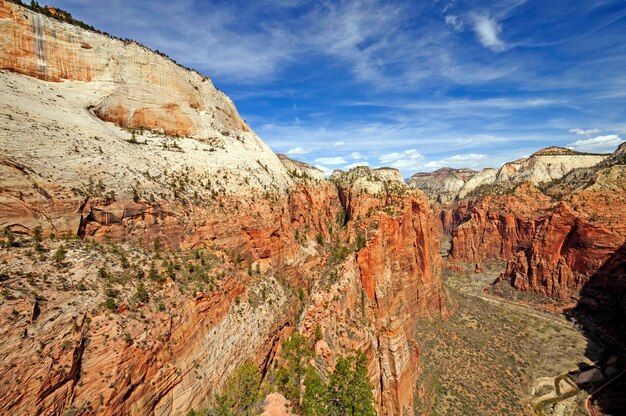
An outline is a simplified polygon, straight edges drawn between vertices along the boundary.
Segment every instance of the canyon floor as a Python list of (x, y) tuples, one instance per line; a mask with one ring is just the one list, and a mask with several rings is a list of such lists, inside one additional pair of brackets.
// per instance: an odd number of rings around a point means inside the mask
[[(423, 370), (418, 387), (420, 399), (415, 406), (417, 414), (448, 415), (534, 415), (589, 415), (586, 402), (590, 393), (607, 382), (609, 378), (579, 387), (576, 383), (582, 372), (593, 376), (595, 364), (607, 375), (607, 368), (599, 365), (609, 357), (608, 362), (616, 361), (618, 348), (596, 337), (590, 338), (584, 335), (579, 325), (555, 310), (564, 306), (551, 303), (541, 296), (517, 292), (506, 282), (494, 284), (504, 267), (503, 263), (495, 262), (482, 265), (483, 271), (477, 274), (470, 264), (457, 270), (444, 270), (444, 279), (449, 295), (450, 307), (454, 312), (449, 319), (421, 320), (416, 323), (418, 332), (423, 335), (419, 341)], [(604, 392), (607, 396), (618, 396), (620, 388), (615, 381), (612, 392)], [(613, 377), (622, 370), (616, 367), (608, 370)], [(611, 409), (621, 406), (613, 397)], [(619, 414), (601, 412), (594, 407), (597, 414)]]

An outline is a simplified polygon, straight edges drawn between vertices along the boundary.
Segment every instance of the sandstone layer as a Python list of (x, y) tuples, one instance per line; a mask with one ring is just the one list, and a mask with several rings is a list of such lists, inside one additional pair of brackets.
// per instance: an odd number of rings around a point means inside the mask
[(604, 158), (601, 162), (591, 167), (576, 169), (559, 179), (543, 184), (542, 190), (528, 183), (517, 186), (513, 192), (500, 195), (487, 194), (456, 203), (448, 209), (443, 207), (441, 216), (444, 230), (453, 233), (450, 257), (454, 260), (468, 262), (480, 262), (487, 258), (498, 258), (509, 262), (504, 274), (517, 289), (537, 292), (559, 299), (568, 299), (579, 294), (589, 279), (610, 260), (616, 262), (615, 255), (626, 240), (626, 228), (623, 223), (626, 210), (626, 166), (624, 162), (625, 145), (621, 145), (614, 154)]
[(435, 221), (421, 192), (408, 190), (396, 170), (357, 170), (340, 175), (350, 179), (330, 181), (305, 164), (276, 156), (241, 119), (231, 101), (206, 78), (132, 42), (125, 42), (51, 19), (12, 3), (0, 1), (0, 194), (0, 225), (4, 230), (0, 311), (6, 318), (1, 328), (2, 374), (11, 374), (20, 383), (1, 383), (0, 413), (56, 415), (66, 414), (139, 415), (182, 414), (209, 406), (235, 368), (246, 360), (256, 364), (262, 377), (274, 363), (281, 343), (294, 329), (310, 335), (318, 324), (324, 328), (319, 344), (320, 372), (332, 371), (334, 357), (356, 347), (366, 350), (379, 414), (390, 415), (410, 414), (419, 363), (412, 319), (441, 312), (443, 303)]

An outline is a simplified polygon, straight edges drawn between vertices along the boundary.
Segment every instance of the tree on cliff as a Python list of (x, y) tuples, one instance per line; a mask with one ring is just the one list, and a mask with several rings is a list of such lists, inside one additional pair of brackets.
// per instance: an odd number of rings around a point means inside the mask
[(374, 401), (371, 384), (369, 380), (367, 364), (367, 357), (360, 351), (346, 357), (340, 357), (327, 385), (311, 363), (314, 354), (310, 339), (296, 333), (289, 338), (283, 345), (283, 352), (284, 366), (278, 369), (276, 376), (278, 390), (284, 395), (303, 416), (321, 416), (325, 415), (342, 416), (375, 416)]
[(259, 398), (259, 391), (261, 379), (256, 366), (251, 363), (247, 362), (237, 368), (229, 380), (226, 387), (222, 393), (216, 397), (216, 406), (213, 412), (208, 413), (218, 416), (244, 415), (246, 416), (256, 414), (254, 407)]
[(283, 345), (283, 349), (282, 354), (285, 361), (285, 366), (281, 367), (277, 370), (277, 376), (278, 386), (284, 396), (297, 406), (301, 403), (301, 396), (303, 383), (307, 372), (307, 368), (310, 366), (309, 361), (313, 357), (313, 353), (310, 342), (307, 338), (298, 333), (294, 333)]
[(304, 383), (305, 389), (302, 402), (302, 416), (323, 416), (328, 415), (327, 396), (327, 387), (323, 380), (311, 365), (307, 369), (305, 381)]
[(369, 381), (367, 365), (367, 359), (364, 353), (360, 351), (353, 356), (339, 358), (336, 365), (335, 370), (331, 376), (328, 388), (328, 393), (329, 415), (336, 416), (375, 416), (376, 414), (373, 404), (374, 400), (373, 396), (371, 383)]

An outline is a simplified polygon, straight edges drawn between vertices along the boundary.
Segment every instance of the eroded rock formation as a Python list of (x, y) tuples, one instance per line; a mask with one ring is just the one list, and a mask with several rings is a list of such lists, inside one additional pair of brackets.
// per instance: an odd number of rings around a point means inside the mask
[[(281, 342), (294, 330), (311, 335), (319, 324), (324, 332), (317, 349), (327, 372), (336, 356), (357, 347), (366, 351), (380, 415), (410, 414), (419, 362), (411, 320), (443, 311), (436, 222), (421, 191), (409, 191), (396, 170), (354, 170), (328, 181), (316, 168), (275, 155), (245, 124), (228, 98), (206, 78), (132, 42), (124, 42), (47, 18), (10, 2), (0, 1), (0, 115), (6, 123), (0, 123), (0, 224), (8, 236), (19, 236), (17, 245), (1, 252), (3, 296), (0, 312), (7, 318), (1, 328), (2, 374), (13, 374), (18, 383), (1, 383), (0, 413), (58, 415), (67, 413), (112, 415), (181, 414), (208, 406), (234, 369), (246, 360), (255, 363), (263, 376), (270, 367)], [(59, 242), (59, 236), (79, 236), (84, 243)], [(56, 256), (65, 243), (70, 252)]]
[[(441, 216), (444, 230), (452, 233), (451, 258), (456, 261), (479, 262), (488, 258), (498, 258), (509, 262), (504, 274), (517, 289), (537, 292), (559, 299), (567, 299), (577, 294), (594, 274), (617, 252), (624, 243), (626, 236), (623, 218), (626, 211), (625, 172), (624, 158), (625, 146), (621, 145), (613, 155), (603, 158), (601, 162), (591, 167), (575, 169), (558, 179), (544, 183), (540, 189), (527, 182), (517, 186), (512, 192), (500, 195), (488, 194), (459, 202), (449, 207), (443, 207)], [(542, 157), (550, 157), (555, 150), (550, 148), (537, 153)]]

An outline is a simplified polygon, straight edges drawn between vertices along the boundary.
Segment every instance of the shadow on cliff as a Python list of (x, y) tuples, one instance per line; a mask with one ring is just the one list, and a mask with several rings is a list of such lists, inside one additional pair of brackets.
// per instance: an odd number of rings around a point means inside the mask
[(626, 242), (591, 276), (580, 292), (580, 296), (576, 306), (567, 312), (568, 318), (575, 322), (588, 339), (585, 355), (596, 364), (595, 368), (582, 365), (580, 370), (574, 373), (573, 377), (578, 386), (591, 394), (595, 414), (606, 414), (613, 415), (624, 414), (626, 407), (626, 341)]

